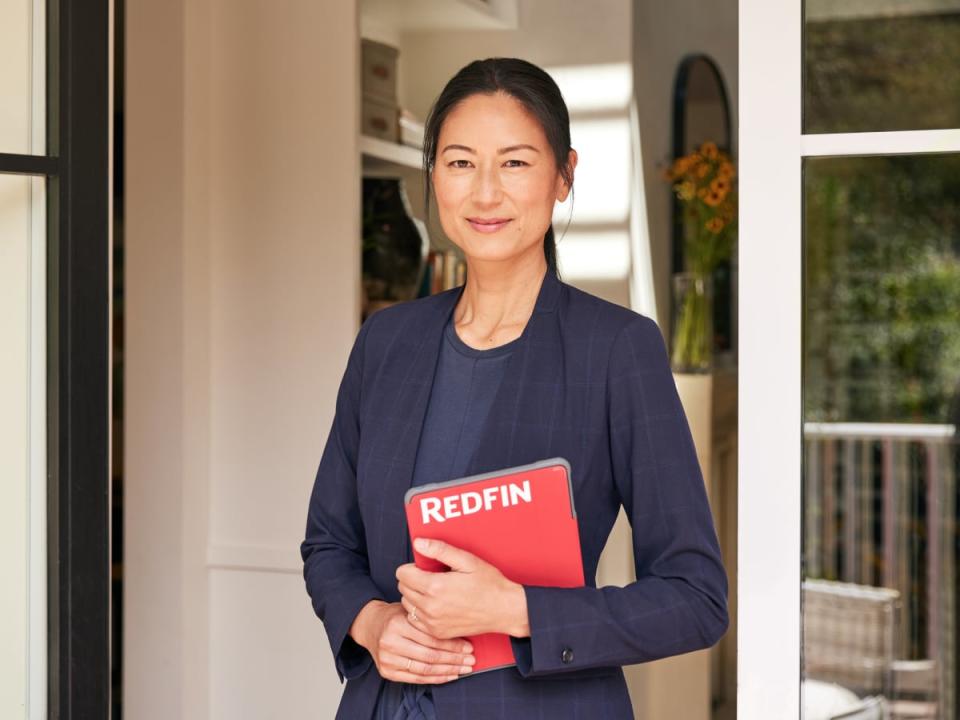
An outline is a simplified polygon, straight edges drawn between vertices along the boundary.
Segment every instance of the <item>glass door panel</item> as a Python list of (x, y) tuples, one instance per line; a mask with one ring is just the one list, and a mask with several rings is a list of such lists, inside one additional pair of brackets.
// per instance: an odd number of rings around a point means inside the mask
[(829, 133), (960, 128), (960, 0), (867, 0), (860, 2), (838, 2), (834, 0), (806, 0), (803, 39), (803, 133)]
[(45, 286), (46, 263), (44, 178), (0, 174), (0, 565), (4, 572), (3, 590), (0, 594), (0, 666), (3, 678), (0, 684), (0, 718), (45, 717), (46, 697), (46, 469), (46, 323)]
[(804, 158), (803, 165), (803, 423), (802, 656), (804, 712), (807, 718), (829, 717), (841, 711), (890, 712), (895, 717), (957, 718), (958, 580), (958, 478), (960, 467), (960, 154), (932, 154)]
[(20, 0), (16, 2), (7, 1), (0, 4), (0, 100), (0, 153), (15, 154), (43, 154), (45, 150), (45, 98), (46, 46), (44, 28), (46, 3), (42, 0)]

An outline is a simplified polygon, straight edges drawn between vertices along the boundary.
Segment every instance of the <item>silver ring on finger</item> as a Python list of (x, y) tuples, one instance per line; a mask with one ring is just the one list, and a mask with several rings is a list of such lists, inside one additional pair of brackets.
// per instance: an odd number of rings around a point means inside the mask
[(406, 667), (406, 671), (409, 671), (412, 665), (412, 658), (408, 658), (408, 662)]
[(410, 618), (413, 622), (417, 620), (416, 613), (416, 608), (414, 607), (410, 614)]

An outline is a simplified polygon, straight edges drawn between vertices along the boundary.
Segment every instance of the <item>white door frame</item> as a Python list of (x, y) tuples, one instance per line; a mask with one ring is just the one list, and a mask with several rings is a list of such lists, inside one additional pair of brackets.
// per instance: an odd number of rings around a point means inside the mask
[(800, 698), (801, 490), (802, 414), (801, 398), (802, 240), (802, 166), (804, 157), (820, 156), (960, 152), (960, 129), (803, 135), (801, 131), (803, 1), (781, 2), (774, 0), (739, 0), (739, 110), (739, 373), (738, 626), (738, 719), (801, 718)]

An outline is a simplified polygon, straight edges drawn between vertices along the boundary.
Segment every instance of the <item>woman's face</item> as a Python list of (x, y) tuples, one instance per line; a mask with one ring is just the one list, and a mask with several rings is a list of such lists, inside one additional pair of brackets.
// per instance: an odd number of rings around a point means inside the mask
[[(442, 227), (449, 238), (472, 260), (493, 261), (511, 260), (529, 252), (542, 251), (543, 238), (551, 221), (555, 202), (564, 201), (569, 191), (561, 176), (541, 125), (516, 99), (499, 91), (493, 95), (475, 94), (462, 101), (446, 116), (440, 131), (432, 180)], [(576, 152), (570, 150), (571, 175), (576, 163)]]

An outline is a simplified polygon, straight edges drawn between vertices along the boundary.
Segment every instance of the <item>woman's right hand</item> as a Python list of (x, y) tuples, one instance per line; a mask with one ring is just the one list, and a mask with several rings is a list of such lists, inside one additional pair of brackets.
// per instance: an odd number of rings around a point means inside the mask
[[(425, 684), (435, 684), (457, 679), (463, 673), (470, 672), (475, 661), (470, 643), (462, 638), (439, 639), (413, 626), (407, 619), (406, 611), (401, 602), (389, 603), (381, 601), (376, 604), (376, 611), (362, 620), (361, 638), (354, 638), (369, 651), (381, 676), (386, 679), (401, 682)], [(360, 612), (365, 614), (370, 607), (366, 607)]]

